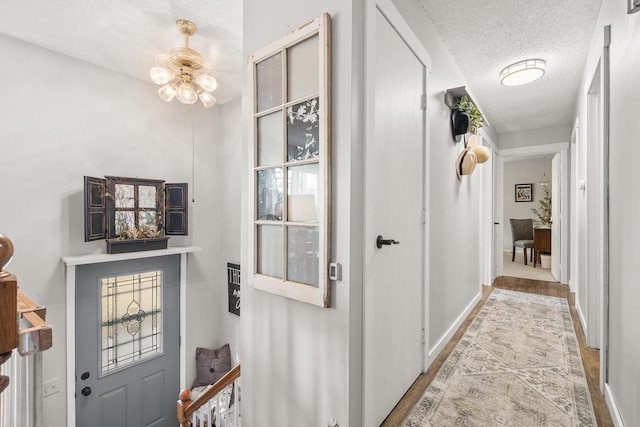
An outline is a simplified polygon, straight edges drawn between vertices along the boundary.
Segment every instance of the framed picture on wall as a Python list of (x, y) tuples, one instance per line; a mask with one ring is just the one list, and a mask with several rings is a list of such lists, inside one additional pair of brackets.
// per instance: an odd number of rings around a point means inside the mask
[(529, 183), (530, 184), (515, 184), (515, 202), (533, 202), (532, 194), (533, 188), (533, 184)]
[(640, 11), (640, 0), (628, 0), (628, 14), (636, 13), (636, 12)]

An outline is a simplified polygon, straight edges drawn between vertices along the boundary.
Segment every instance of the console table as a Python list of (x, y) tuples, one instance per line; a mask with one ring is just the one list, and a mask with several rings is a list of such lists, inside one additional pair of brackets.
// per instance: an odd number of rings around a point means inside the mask
[(533, 245), (534, 253), (534, 269), (536, 265), (540, 260), (540, 253), (551, 253), (551, 227), (534, 227), (534, 241)]

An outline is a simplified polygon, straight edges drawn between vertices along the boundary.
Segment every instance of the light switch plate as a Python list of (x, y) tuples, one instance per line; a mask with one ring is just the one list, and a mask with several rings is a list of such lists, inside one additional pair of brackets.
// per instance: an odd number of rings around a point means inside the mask
[(60, 387), (61, 387), (59, 378), (56, 378), (51, 380), (44, 383), (43, 386), (43, 397), (47, 397), (57, 393), (60, 391)]

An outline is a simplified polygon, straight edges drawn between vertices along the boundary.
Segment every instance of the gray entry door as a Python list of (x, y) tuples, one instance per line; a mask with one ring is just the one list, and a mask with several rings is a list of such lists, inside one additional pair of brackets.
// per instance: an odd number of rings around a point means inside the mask
[(76, 284), (76, 420), (79, 427), (108, 427), (173, 426), (177, 424), (176, 401), (179, 390), (179, 328), (180, 324), (179, 283), (179, 255), (79, 266), (77, 271)]

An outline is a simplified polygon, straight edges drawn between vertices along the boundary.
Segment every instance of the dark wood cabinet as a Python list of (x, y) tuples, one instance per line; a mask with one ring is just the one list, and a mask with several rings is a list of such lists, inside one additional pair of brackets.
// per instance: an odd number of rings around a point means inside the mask
[(539, 228), (537, 226), (534, 230), (534, 268), (540, 261), (540, 254), (545, 253), (551, 253), (551, 228)]

